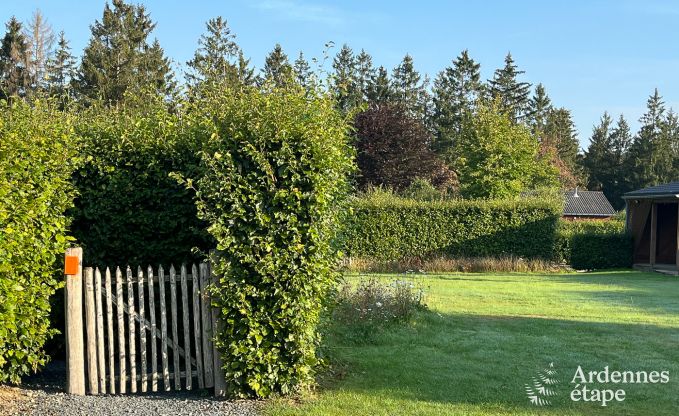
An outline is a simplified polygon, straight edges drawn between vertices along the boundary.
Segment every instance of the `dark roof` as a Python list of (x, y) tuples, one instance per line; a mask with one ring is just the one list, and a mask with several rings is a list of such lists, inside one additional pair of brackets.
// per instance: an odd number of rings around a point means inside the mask
[(670, 183), (664, 184), (650, 187), (626, 193), (623, 197), (625, 199), (642, 199), (663, 197), (674, 198), (679, 198), (679, 182), (672, 182)]
[(603, 193), (599, 191), (588, 191), (576, 190), (574, 191), (568, 191), (564, 193), (565, 197), (564, 215), (571, 216), (595, 216), (608, 217), (614, 215), (615, 211)]

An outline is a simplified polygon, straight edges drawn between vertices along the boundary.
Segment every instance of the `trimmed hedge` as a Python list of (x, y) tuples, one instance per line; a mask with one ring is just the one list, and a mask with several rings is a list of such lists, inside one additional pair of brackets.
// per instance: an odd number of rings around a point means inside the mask
[(60, 112), (49, 102), (35, 102), (30, 105), (17, 100), (11, 105), (0, 101), (0, 382), (20, 382), (21, 377), (35, 371), (48, 360), (42, 346), (56, 331), (50, 328), (49, 316), (50, 308), (49, 298), (60, 284), (59, 261), (71, 240), (66, 233), (69, 220), (64, 212), (72, 206), (75, 193), (70, 180), (77, 163), (77, 142), (70, 117)]
[(418, 201), (400, 198), (384, 193), (375, 193), (367, 197), (354, 200), (352, 206), (353, 211), (347, 218), (343, 238), (346, 254), (351, 257), (369, 257), (374, 259), (395, 261), (412, 257), (451, 256), (478, 257), (499, 257), (511, 255), (533, 258), (552, 259), (557, 226), (561, 213), (560, 203), (547, 199), (530, 198), (511, 200), (467, 200), (445, 201)]
[(624, 268), (631, 267), (633, 247), (631, 238), (625, 231), (625, 225), (624, 221), (614, 219), (605, 221), (595, 220), (569, 221), (562, 220), (559, 225), (555, 250), (555, 260), (570, 264), (573, 268), (587, 270), (609, 268)]

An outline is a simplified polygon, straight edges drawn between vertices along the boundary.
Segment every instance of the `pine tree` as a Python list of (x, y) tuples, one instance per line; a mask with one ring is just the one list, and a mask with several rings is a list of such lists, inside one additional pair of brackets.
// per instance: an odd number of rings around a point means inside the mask
[(47, 88), (50, 95), (57, 96), (64, 98), (70, 98), (70, 83), (75, 75), (75, 59), (71, 53), (71, 49), (63, 31), (59, 35), (57, 43), (57, 48), (51, 60), (47, 64)]
[(22, 31), (22, 24), (13, 16), (6, 24), (7, 31), (2, 40), (0, 52), (0, 98), (8, 98), (14, 95), (23, 96), (29, 84), (28, 69), (28, 46), (27, 41)]
[(106, 3), (101, 21), (96, 21), (91, 27), (92, 36), (84, 52), (75, 87), (80, 96), (89, 99), (100, 99), (109, 104), (115, 104), (123, 101), (126, 92), (145, 89), (150, 82), (155, 87), (158, 94), (169, 95), (174, 90), (173, 76), (168, 59), (164, 57), (162, 48), (156, 42), (149, 44), (148, 39), (155, 26), (144, 6), (127, 4), (122, 0), (112, 0), (112, 7)]
[(536, 134), (539, 138), (544, 132), (547, 123), (547, 119), (553, 107), (550, 99), (544, 87), (541, 83), (536, 86), (534, 95), (529, 102), (528, 109), (529, 125), (534, 134)]
[(356, 59), (351, 48), (345, 44), (336, 55), (333, 61), (332, 89), (339, 109), (343, 112), (348, 112), (356, 108), (362, 101), (362, 93), (359, 88), (358, 82), (357, 65)]
[(360, 54), (356, 58), (356, 73), (357, 91), (359, 91), (361, 95), (361, 101), (364, 102), (368, 101), (368, 97), (372, 81), (376, 74), (371, 55), (364, 50), (361, 50)]
[(639, 131), (635, 137), (629, 151), (629, 172), (631, 187), (636, 189), (659, 184), (662, 176), (658, 170), (658, 160), (664, 156), (659, 153), (663, 150), (660, 144), (665, 112), (664, 103), (656, 88), (654, 94), (650, 96), (647, 102), (647, 110), (640, 120), (641, 126)]
[(505, 56), (505, 66), (501, 69), (495, 71), (493, 79), (488, 81), (489, 93), (491, 97), (499, 99), (502, 107), (512, 118), (516, 122), (522, 120), (526, 115), (528, 109), (531, 84), (527, 82), (522, 82), (518, 81), (518, 76), (526, 72), (518, 70), (510, 53)]
[(372, 104), (377, 104), (389, 102), (394, 99), (394, 94), (387, 70), (382, 66), (380, 66), (372, 77), (368, 86), (366, 97), (368, 102)]
[(293, 69), (289, 62), (287, 55), (284, 52), (280, 44), (276, 44), (274, 48), (265, 59), (265, 64), (263, 70), (263, 76), (264, 80), (270, 80), (277, 86), (282, 86), (287, 85), (293, 75)]
[(632, 135), (628, 123), (621, 114), (616, 125), (610, 134), (610, 145), (611, 151), (607, 156), (611, 162), (611, 169), (606, 178), (606, 183), (603, 184), (603, 190), (605, 195), (615, 209), (620, 209), (625, 205), (621, 195), (634, 189), (629, 186), (627, 177), (626, 162), (628, 150), (632, 142)]
[(187, 81), (194, 85), (208, 81), (224, 81), (229, 84), (234, 85), (242, 81), (242, 53), (235, 40), (236, 36), (231, 31), (226, 20), (219, 16), (209, 20), (206, 24), (207, 32), (200, 37), (198, 50), (194, 53), (194, 58), (186, 63), (191, 71), (186, 75)]
[(313, 78), (313, 73), (308, 62), (304, 57), (304, 53), (300, 51), (298, 58), (294, 61), (293, 69), (297, 83), (304, 87), (309, 87), (312, 82)]
[(47, 66), (54, 52), (55, 37), (51, 27), (45, 19), (40, 11), (36, 10), (25, 31), (24, 35), (27, 40), (28, 46), (28, 64), (27, 68), (30, 85), (28, 91), (36, 91), (44, 89), (46, 86)]
[(586, 170), (588, 178), (587, 185), (588, 189), (593, 190), (605, 190), (607, 186), (610, 182), (613, 169), (613, 161), (611, 157), (613, 150), (611, 128), (612, 120), (607, 111), (601, 118), (599, 123), (593, 129), (588, 148), (585, 152), (583, 159), (583, 164)]
[(448, 153), (456, 138), (461, 132), (462, 120), (466, 112), (472, 111), (476, 103), (482, 94), (483, 86), (480, 80), (480, 65), (470, 58), (466, 49), (453, 61), (452, 66), (446, 68), (438, 74), (434, 81), (433, 94), (433, 121), (436, 133), (435, 150), (441, 154)]
[(544, 127), (543, 138), (548, 138), (555, 147), (559, 157), (573, 173), (577, 175), (578, 168), (577, 163), (579, 148), (579, 141), (576, 134), (576, 129), (569, 110), (562, 108), (558, 108), (549, 110)]
[(406, 55), (398, 66), (393, 69), (392, 76), (392, 87), (394, 95), (394, 100), (406, 108), (412, 116), (427, 123), (430, 97), (427, 91), (428, 78), (423, 79), (414, 67), (413, 59), (410, 55)]

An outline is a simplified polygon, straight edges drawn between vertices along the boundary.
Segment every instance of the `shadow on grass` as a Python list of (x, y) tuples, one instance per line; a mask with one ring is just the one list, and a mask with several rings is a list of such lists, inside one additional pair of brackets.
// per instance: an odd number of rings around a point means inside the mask
[[(342, 363), (347, 372), (345, 377), (326, 385), (325, 389), (378, 397), (423, 402), (476, 405), (497, 404), (504, 409), (575, 414), (585, 414), (674, 415), (679, 407), (679, 380), (672, 377), (669, 384), (624, 386), (628, 400), (603, 407), (597, 405), (571, 402), (569, 395), (573, 387), (570, 383), (579, 364), (586, 371), (601, 371), (606, 365), (612, 370), (667, 370), (679, 376), (679, 329), (651, 325), (596, 323), (554, 319), (448, 314), (427, 311), (419, 313), (409, 326), (393, 327), (378, 332), (363, 343), (351, 336), (351, 329), (337, 324), (329, 328), (326, 343), (332, 361)], [(524, 387), (550, 362), (554, 363), (561, 383), (555, 387), (558, 393), (550, 408), (539, 408), (529, 403)], [(612, 383), (598, 388), (622, 388)]]

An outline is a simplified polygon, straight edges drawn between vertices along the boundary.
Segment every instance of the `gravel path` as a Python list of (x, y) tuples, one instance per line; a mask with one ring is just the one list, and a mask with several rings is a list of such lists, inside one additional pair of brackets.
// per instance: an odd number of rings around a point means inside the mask
[(73, 396), (64, 393), (65, 375), (65, 362), (55, 362), (48, 365), (40, 374), (25, 379), (20, 388), (8, 387), (0, 387), (0, 415), (80, 416), (119, 415), (182, 415), (257, 416), (259, 403), (252, 401), (228, 401), (213, 398), (208, 391), (150, 393), (130, 395)]

